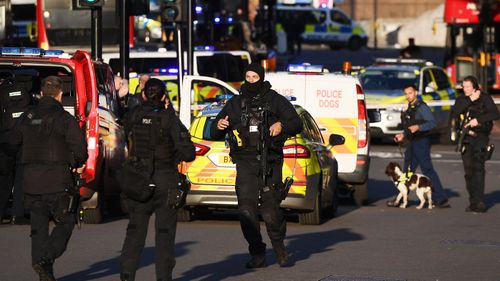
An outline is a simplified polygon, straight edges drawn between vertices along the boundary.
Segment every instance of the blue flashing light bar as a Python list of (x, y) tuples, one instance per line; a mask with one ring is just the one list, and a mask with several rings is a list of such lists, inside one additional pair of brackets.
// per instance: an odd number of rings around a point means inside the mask
[(35, 56), (54, 57), (58, 57), (65, 53), (61, 50), (46, 50), (39, 48), (34, 48), (12, 47), (1, 47), (0, 50), (0, 55), (7, 56), (28, 56), (32, 57)]
[(322, 73), (323, 71), (323, 66), (321, 65), (312, 65), (308, 64), (304, 63), (306, 64), (290, 64), (288, 67), (288, 71), (291, 72), (311, 73)]
[(228, 23), (233, 23), (233, 17), (228, 17), (227, 20)]
[(214, 23), (217, 24), (219, 24), (221, 22), (221, 18), (219, 17), (215, 17), (214, 19)]
[(286, 96), (286, 99), (290, 101), (290, 102), (295, 101), (298, 99), (294, 96)]
[(195, 7), (195, 13), (197, 14), (201, 14), (203, 11), (203, 7), (198, 5)]
[(165, 74), (178, 74), (179, 72), (178, 68), (155, 68), (151, 71), (154, 73)]
[(194, 49), (196, 51), (213, 51), (215, 50), (215, 46), (211, 45), (202, 45), (198, 46), (195, 46)]

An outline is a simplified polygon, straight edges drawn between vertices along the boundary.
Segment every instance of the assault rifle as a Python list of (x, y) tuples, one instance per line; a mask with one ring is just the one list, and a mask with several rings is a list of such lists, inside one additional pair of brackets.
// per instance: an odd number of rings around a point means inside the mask
[[(259, 148), (260, 155), (259, 155), (261, 163), (261, 174), (262, 178), (263, 186), (259, 188), (259, 198), (261, 201), (263, 192), (268, 192), (272, 189), (268, 184), (267, 178), (271, 175), (272, 171), (269, 167), (268, 163), (269, 143), (270, 139), (268, 127), (268, 117), (269, 109), (267, 104), (261, 108), (262, 121), (260, 125), (259, 136), (260, 141), (259, 144), (260, 150)], [(285, 199), (293, 183), (293, 177), (287, 177), (284, 183), (279, 186), (273, 186), (273, 191), (277, 192), (279, 196), (279, 200), (281, 201)]]
[(81, 229), (81, 223), (83, 220), (83, 212), (81, 209), (81, 203), (80, 188), (85, 185), (85, 179), (83, 179), (79, 173), (72, 171), (72, 177), (73, 183), (72, 190), (68, 190), (70, 197), (70, 201), (68, 207), (67, 212), (74, 215), (75, 222), (78, 228)]
[(260, 171), (262, 179), (263, 186), (259, 186), (259, 199), (262, 200), (262, 193), (267, 192), (271, 190), (268, 185), (267, 178), (272, 172), (268, 166), (269, 140), (270, 139), (268, 127), (268, 113), (269, 109), (267, 104), (263, 105), (259, 105), (259, 109), (261, 116), (261, 122), (259, 126), (259, 154), (261, 165), (261, 171)]
[(465, 136), (470, 134), (470, 127), (465, 127), (466, 124), (471, 120), (469, 111), (468, 110), (463, 120), (460, 125), (458, 135), (459, 133), (459, 139), (458, 137), (457, 145), (454, 151), (461, 152), (463, 151), (464, 143)]

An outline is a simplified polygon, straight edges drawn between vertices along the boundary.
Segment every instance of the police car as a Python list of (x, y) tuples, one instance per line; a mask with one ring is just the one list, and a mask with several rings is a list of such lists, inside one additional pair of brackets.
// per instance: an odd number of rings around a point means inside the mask
[[(2, 79), (0, 90), (2, 97), (2, 106), (7, 106), (1, 110), (9, 114), (14, 118), (18, 118), (27, 107), (36, 104), (41, 88), (41, 81), (46, 77), (52, 75), (60, 77), (63, 82), (63, 92), (62, 103), (65, 109), (77, 118), (81, 127), (85, 130), (89, 156), (83, 176), (87, 183), (81, 190), (81, 196), (86, 200), (81, 204), (84, 209), (83, 218), (86, 223), (99, 223), (102, 218), (103, 206), (107, 203), (111, 203), (119, 199), (120, 188), (116, 180), (116, 172), (121, 166), (127, 153), (124, 132), (120, 122), (120, 106), (115, 92), (113, 75), (108, 65), (98, 61), (93, 61), (89, 53), (82, 51), (77, 51), (71, 55), (59, 50), (45, 50), (37, 48), (25, 48), (3, 47), (0, 51), (0, 71)], [(5, 103), (4, 97), (9, 98)], [(10, 117), (5, 115), (1, 118)]]
[(329, 44), (333, 50), (339, 47), (347, 47), (352, 50), (358, 50), (367, 44), (368, 38), (367, 34), (360, 25), (346, 15), (342, 10), (335, 8), (318, 8), (298, 6), (277, 5), (276, 12), (277, 23), (275, 28), (278, 36), (278, 48), (282, 40), (280, 34), (286, 34), (286, 24), (297, 21), (304, 24), (305, 31), (302, 35), (303, 41), (308, 43), (323, 44)]
[[(337, 162), (330, 152), (330, 147), (325, 144), (320, 130), (313, 118), (306, 110), (299, 106), (295, 106), (305, 129), (299, 134), (288, 139), (283, 148), (284, 157), (283, 174), (283, 180), (287, 177), (293, 177), (294, 182), (287, 197), (281, 204), (282, 208), (299, 212), (299, 223), (304, 224), (320, 224), (322, 214), (333, 216), (337, 208), (338, 203), (337, 190)], [(235, 189), (236, 169), (229, 156), (229, 149), (226, 141), (214, 141), (210, 135), (210, 128), (216, 117), (222, 108), (223, 104), (217, 103), (203, 109), (193, 122), (190, 129), (192, 139), (195, 144), (197, 158), (192, 162), (187, 164), (185, 172), (191, 183), (191, 190), (187, 197), (187, 207), (179, 212), (178, 218), (185, 221), (191, 219), (191, 214), (199, 207), (221, 208), (236, 207), (237, 201)], [(343, 136), (334, 135), (332, 145), (339, 145), (343, 143)]]
[[(339, 189), (340, 195), (352, 196), (357, 205), (361, 205), (368, 200), (368, 174), (370, 161), (369, 152), (370, 147), (367, 116), (365, 102), (365, 96), (358, 78), (349, 74), (343, 74), (327, 73), (322, 66), (300, 65), (291, 65), (288, 72), (266, 72), (266, 78), (271, 84), (273, 89), (285, 96), (292, 96), (297, 100), (292, 102), (299, 105), (311, 113), (322, 135), (323, 140), (328, 141), (331, 134), (339, 134), (345, 138), (345, 143), (329, 148), (339, 164), (339, 178), (340, 182)], [(186, 127), (189, 127), (197, 116), (195, 110), (202, 110), (205, 106), (196, 101), (193, 94), (197, 85), (204, 85), (216, 90), (217, 95), (238, 94), (238, 91), (225, 82), (209, 77), (186, 75), (183, 81), (179, 117)]]
[(406, 99), (403, 93), (403, 87), (408, 84), (414, 84), (418, 89), (418, 99), (422, 100), (427, 103), (430, 107), (436, 120), (437, 126), (436, 131), (441, 134), (441, 141), (450, 142), (450, 116), (451, 108), (456, 98), (456, 93), (448, 76), (442, 68), (424, 60), (416, 59), (387, 59), (381, 58), (376, 60), (375, 64), (361, 70), (359, 76), (364, 90), (366, 94), (367, 105), (370, 118), (370, 129), (372, 137), (381, 137), (392, 136), (398, 133), (402, 132), (401, 115), (401, 111), (406, 109), (407, 105)]

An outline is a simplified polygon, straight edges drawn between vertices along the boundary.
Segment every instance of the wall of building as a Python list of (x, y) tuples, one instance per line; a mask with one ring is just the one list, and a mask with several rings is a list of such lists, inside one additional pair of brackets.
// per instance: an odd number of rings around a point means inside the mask
[(414, 18), (427, 11), (435, 8), (441, 4), (444, 4), (444, 0), (344, 0), (344, 3), (336, 6), (340, 8), (356, 20), (360, 21), (367, 20), (373, 20), (375, 12), (374, 6), (377, 5), (377, 18)]

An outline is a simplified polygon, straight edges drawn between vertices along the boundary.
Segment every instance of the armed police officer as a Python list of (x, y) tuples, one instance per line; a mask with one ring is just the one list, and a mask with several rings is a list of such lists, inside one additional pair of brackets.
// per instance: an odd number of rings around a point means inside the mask
[[(71, 192), (75, 192), (72, 177), (72, 171), (82, 174), (88, 156), (85, 136), (76, 119), (64, 109), (61, 103), (62, 97), (62, 80), (56, 76), (48, 76), (42, 83), (41, 93), (42, 97), (35, 108), (27, 111), (22, 115), (11, 142), (15, 145), (22, 145), (23, 185), (26, 207), (30, 210), (31, 220), (32, 262), (34, 269), (42, 281), (55, 280), (53, 273), (53, 263), (65, 250), (75, 224), (74, 214), (67, 211), (70, 204)], [(55, 225), (49, 235), (49, 220), (52, 215)]]
[[(404, 156), (404, 172), (408, 171), (414, 173), (420, 165), (423, 174), (431, 179), (433, 190), (433, 197), (434, 205), (439, 208), (446, 208), (450, 207), (446, 194), (443, 188), (439, 177), (432, 164), (430, 153), (430, 139), (429, 135), (430, 131), (436, 127), (436, 123), (431, 111), (425, 102), (421, 101), (417, 98), (417, 90), (416, 86), (412, 84), (404, 86), (403, 91), (408, 102), (408, 108), (402, 115), (403, 133), (395, 135), (394, 140), (399, 143), (404, 140), (408, 141)], [(391, 207), (397, 207), (394, 201), (388, 201), (387, 205)]]
[[(245, 71), (245, 82), (241, 88), (241, 95), (235, 96), (228, 101), (216, 118), (211, 127), (211, 134), (214, 139), (222, 139), (228, 132), (230, 147), (230, 155), (236, 166), (237, 175), (236, 182), (236, 190), (240, 215), (240, 222), (243, 234), (249, 245), (249, 250), (251, 258), (246, 264), (246, 268), (258, 268), (266, 266), (265, 252), (266, 246), (262, 241), (258, 212), (259, 205), (273, 247), (276, 253), (279, 265), (283, 267), (291, 264), (284, 243), (286, 231), (286, 222), (279, 205), (281, 200), (275, 191), (282, 187), (283, 144), (287, 138), (301, 132), (302, 128), (302, 123), (292, 104), (284, 97), (272, 90), (269, 82), (264, 80), (265, 70), (259, 65), (254, 63), (249, 65)], [(267, 159), (264, 164), (262, 159)]]
[(484, 195), (485, 175), (485, 161), (487, 160), (489, 151), (489, 135), (493, 126), (493, 121), (499, 119), (499, 112), (491, 97), (487, 93), (483, 93), (480, 89), (477, 79), (473, 76), (468, 76), (463, 79), (462, 84), (464, 95), (458, 98), (455, 103), (453, 111), (453, 117), (458, 119), (461, 115), (464, 117), (461, 131), (463, 135), (463, 144), (459, 149), (462, 155), (463, 164), (465, 173), (466, 188), (469, 194), (469, 205), (466, 209), (467, 212), (486, 212), (487, 208), (483, 199)]
[(174, 244), (177, 220), (176, 197), (175, 192), (179, 182), (179, 176), (177, 165), (179, 161), (192, 161), (195, 157), (195, 148), (186, 129), (176, 115), (174, 110), (165, 107), (165, 85), (160, 79), (151, 79), (146, 82), (144, 92), (142, 93), (143, 103), (126, 114), (124, 123), (126, 133), (130, 140), (130, 154), (124, 169), (124, 182), (122, 188), (122, 193), (125, 198), (129, 213), (129, 221), (120, 259), (121, 269), (121, 280), (134, 281), (141, 253), (144, 247), (150, 216), (155, 212), (156, 244), (156, 280), (163, 281), (172, 280), (172, 271), (175, 265)]

